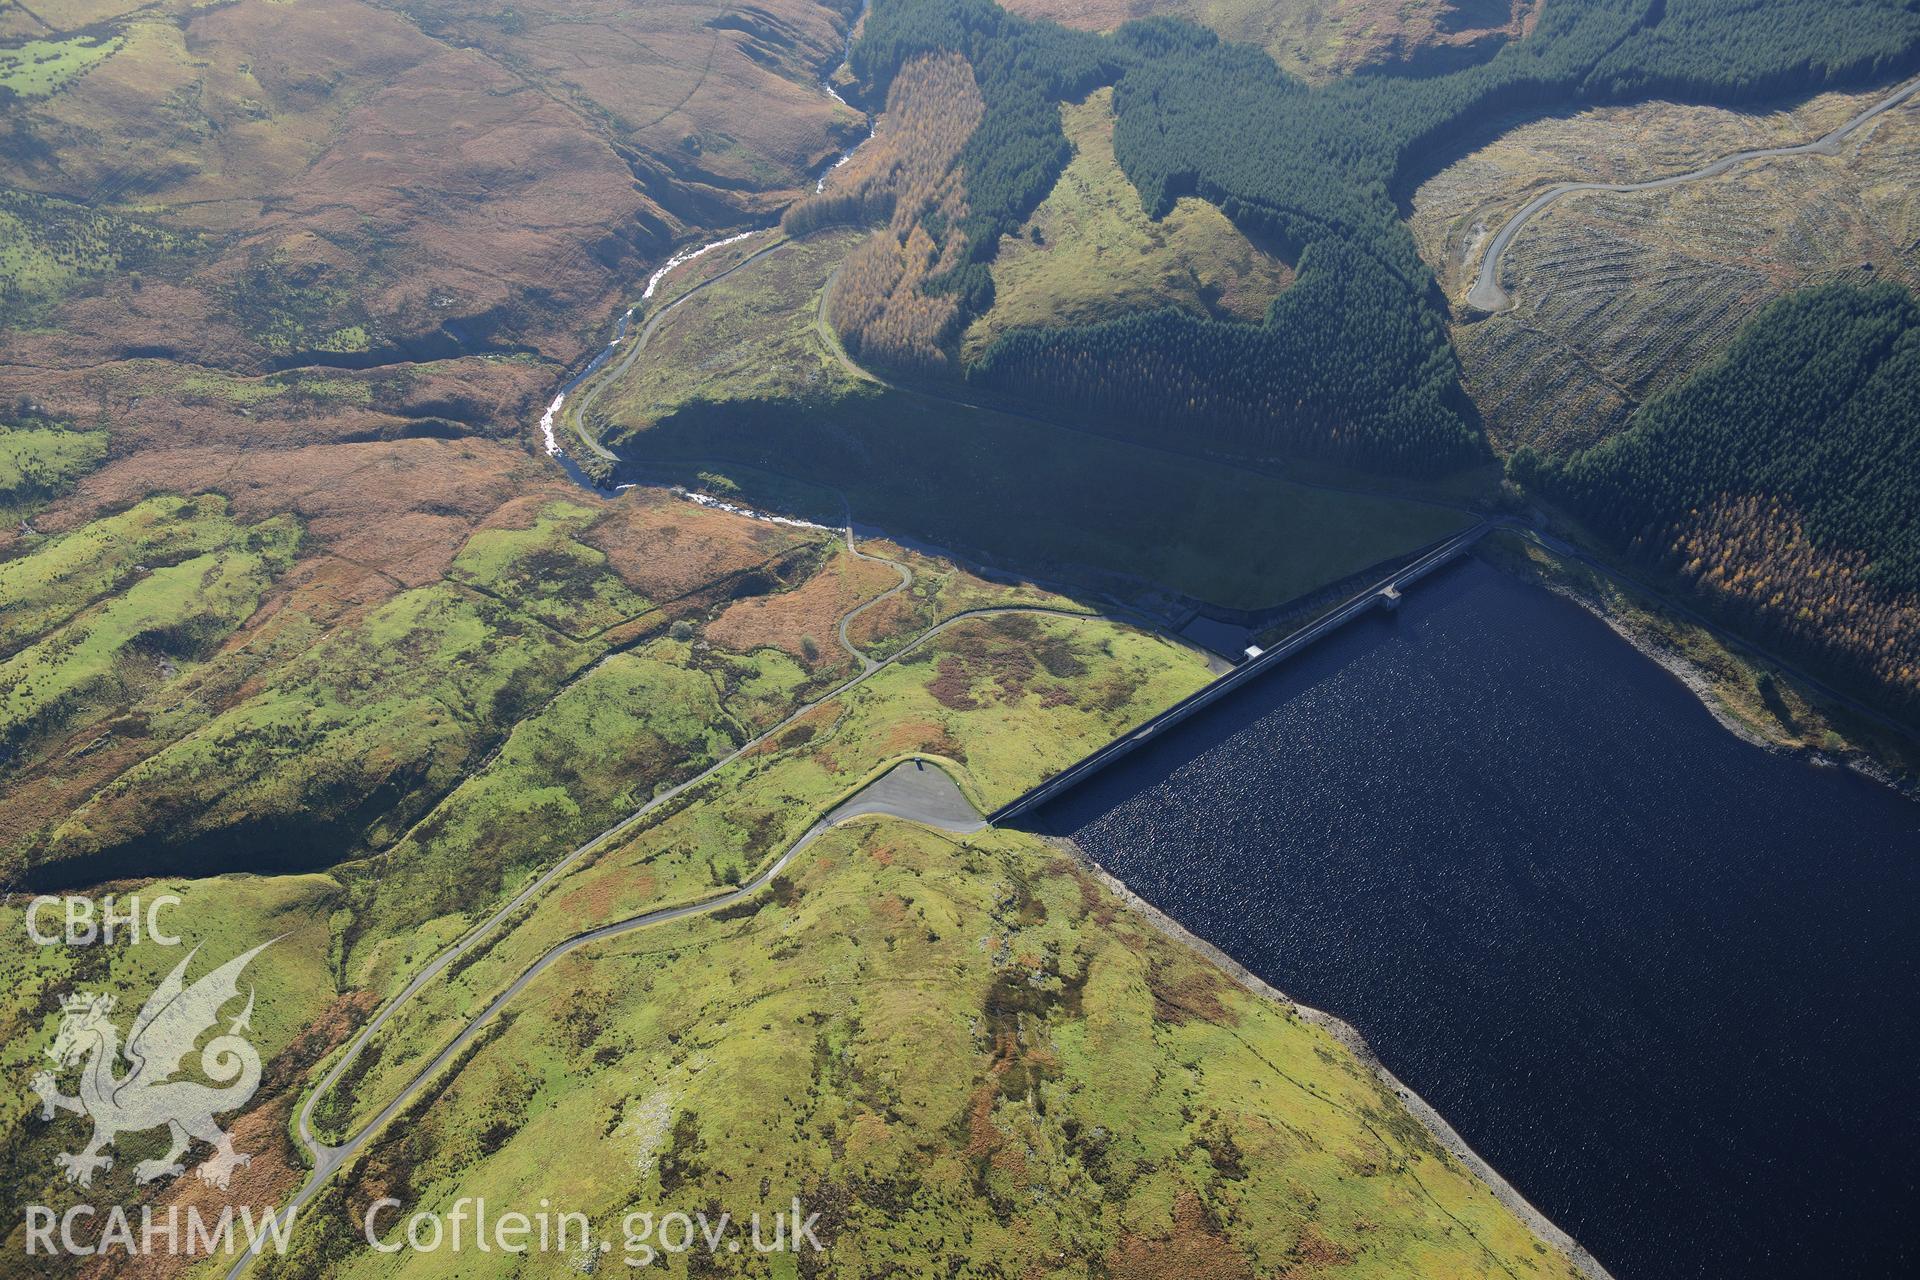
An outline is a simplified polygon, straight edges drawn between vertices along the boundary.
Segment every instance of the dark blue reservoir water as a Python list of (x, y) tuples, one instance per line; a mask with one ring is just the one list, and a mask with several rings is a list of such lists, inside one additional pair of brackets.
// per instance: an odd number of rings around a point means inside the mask
[(1068, 835), (1137, 891), (1292, 996), (1354, 1022), (1394, 1072), (1433, 1103), (1486, 1159), (1624, 1280), (1684, 1277), (1814, 1279), (1920, 1275), (1920, 1094), (1914, 1073), (1920, 1042), (1920, 806), (1847, 772), (1764, 752), (1727, 734), (1686, 689), (1577, 606), (1474, 561), (1411, 589), (1399, 614), (1363, 620), (1052, 804), (1038, 824)]

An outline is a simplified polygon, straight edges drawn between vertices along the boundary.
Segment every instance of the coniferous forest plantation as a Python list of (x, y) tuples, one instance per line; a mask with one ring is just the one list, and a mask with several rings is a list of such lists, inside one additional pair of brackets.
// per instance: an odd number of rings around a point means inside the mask
[(1920, 1039), (1920, 0), (0, 0), (0, 1083), (0, 1274), (81, 1280), (542, 1280), (625, 1273), (728, 1280), (1907, 1280), (1920, 1257), (1913, 1066)]
[(1628, 101), (1658, 95), (1733, 103), (1878, 80), (1913, 63), (1920, 46), (1920, 11), (1895, 0), (1809, 5), (1793, 0), (1581, 0), (1545, 6), (1535, 32), (1478, 67), (1424, 79), (1360, 75), (1316, 90), (1286, 76), (1260, 50), (1223, 43), (1209, 30), (1169, 19), (1131, 23), (1105, 38), (1015, 19), (988, 0), (908, 0), (877, 4), (853, 63), (880, 90), (914, 56), (958, 51), (973, 64), (988, 110), (962, 155), (969, 204), (963, 262), (925, 284), (929, 291), (952, 291), (975, 313), (992, 304), (986, 261), (1048, 190), (1069, 155), (1054, 103), (1114, 84), (1115, 153), (1151, 215), (1163, 215), (1180, 195), (1197, 193), (1297, 265), (1298, 279), (1258, 327), (1212, 324), (1171, 313), (1142, 314), (1084, 328), (1008, 335), (967, 372), (985, 384), (1066, 406), (1112, 430), (1237, 453), (1292, 452), (1403, 472), (1431, 473), (1467, 462), (1479, 448), (1433, 287), (1396, 202), (1491, 118), (1540, 106)]
[[(1130, 21), (1103, 35), (1018, 16), (987, 0), (881, 0), (871, 10), (849, 62), (862, 92), (910, 131), (921, 118), (966, 135), (916, 148), (919, 197), (823, 195), (788, 212), (790, 230), (877, 214), (891, 225), (851, 261), (832, 292), (834, 322), (863, 358), (910, 376), (949, 380), (1113, 438), (1208, 456), (1304, 459), (1369, 472), (1431, 479), (1484, 464), (1493, 454), (1449, 330), (1464, 308), (1446, 298), (1408, 228), (1408, 202), (1424, 181), (1529, 114), (1676, 101), (1739, 111), (1877, 85), (1920, 68), (1920, 7), (1897, 0), (1810, 5), (1791, 0), (1569, 0), (1540, 7), (1528, 32), (1473, 64), (1419, 74), (1382, 68), (1311, 85), (1281, 70), (1266, 51), (1173, 16)], [(1513, 479), (1593, 520), (1593, 529), (1753, 633), (1903, 705), (1916, 691), (1910, 560), (1920, 499), (1909, 458), (1915, 423), (1912, 400), (1892, 392), (1904, 367), (1889, 337), (1911, 296), (1894, 283), (1861, 294), (1859, 323), (1806, 326), (1785, 317), (1825, 315), (1866, 286), (1856, 283), (1780, 304), (1735, 345), (1727, 364), (1643, 406), (1624, 438), (1575, 458), (1542, 458), (1531, 446), (1510, 460)], [(1064, 323), (991, 327), (986, 341), (960, 338), (994, 313), (997, 263), (1027, 251), (1023, 230), (1077, 153), (1063, 132), (1061, 106), (1111, 86), (1112, 154), (1148, 220), (1164, 219), (1194, 197), (1218, 208), (1254, 247), (1290, 265), (1294, 277), (1255, 322), (1185, 306), (1119, 307)], [(1733, 548), (1714, 503), (1792, 513), (1792, 554), (1818, 582), (1847, 581), (1811, 602), (1781, 574), (1722, 581), (1710, 566), (1746, 561), (1753, 547)], [(961, 95), (928, 79), (932, 67), (971, 69), (974, 92)], [(1777, 414), (1744, 413), (1723, 392), (1735, 385)], [(1798, 435), (1778, 419), (1798, 412)], [(1766, 364), (1776, 381), (1748, 376)]]
[(1909, 706), (1920, 689), (1913, 600), (1920, 587), (1920, 313), (1912, 293), (1892, 284), (1863, 289), (1835, 284), (1793, 295), (1758, 316), (1720, 361), (1641, 409), (1622, 434), (1568, 458), (1542, 457), (1524, 447), (1512, 460), (1516, 477), (1564, 500), (1609, 536), (1671, 566), (1754, 628), (1845, 665), (1864, 664), (1889, 697)]

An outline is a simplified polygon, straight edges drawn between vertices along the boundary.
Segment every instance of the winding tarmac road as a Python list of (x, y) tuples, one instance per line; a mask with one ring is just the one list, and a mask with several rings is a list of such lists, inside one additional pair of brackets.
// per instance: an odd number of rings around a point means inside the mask
[[(668, 316), (699, 293), (768, 254), (790, 243), (790, 239), (782, 233), (774, 240), (692, 288), (651, 315), (635, 339), (621, 356), (600, 370), (583, 392), (577, 391), (571, 402), (562, 408), (562, 418), (583, 446), (605, 461), (619, 463), (619, 456), (606, 448), (587, 428), (585, 415), (606, 388), (623, 376), (643, 351), (659, 326)], [(709, 248), (728, 243), (739, 237), (729, 237), (704, 247)], [(697, 252), (688, 256), (687, 261), (699, 256)]]
[[(336, 1082), (370, 1036), (406, 998), (466, 947), (448, 951), (357, 1036), (352, 1046), (307, 1099), (298, 1116), (299, 1135), (316, 1162), (305, 1184), (279, 1213), (297, 1215), (336, 1170), (408, 1104), (425, 1084), (444, 1068), (520, 993), (559, 959), (588, 945), (635, 931), (714, 912), (753, 896), (779, 876), (805, 848), (835, 827), (862, 816), (895, 816), (955, 834), (971, 834), (987, 825), (947, 774), (916, 759), (901, 763), (829, 812), (756, 876), (735, 889), (698, 902), (663, 908), (614, 922), (572, 936), (550, 948), (473, 1018), (368, 1124), (341, 1146), (322, 1145), (310, 1131), (311, 1114), (319, 1097)], [(241, 1276), (258, 1252), (257, 1246), (238, 1258), (228, 1273), (230, 1280)]]
[[(890, 657), (876, 660), (852, 644), (847, 629), (857, 615), (910, 586), (914, 578), (906, 564), (859, 550), (850, 518), (843, 533), (854, 557), (892, 565), (901, 577), (894, 587), (843, 615), (838, 624), (839, 643), (861, 663), (861, 671), (803, 706), (707, 768), (673, 786), (566, 854), (425, 966), (360, 1028), (300, 1106), (294, 1127), (313, 1164), (306, 1181), (279, 1212), (297, 1215), (346, 1161), (365, 1146), (523, 990), (558, 959), (591, 944), (631, 932), (717, 911), (760, 892), (815, 840), (840, 823), (866, 814), (890, 814), (953, 831), (977, 830), (984, 825), (946, 774), (934, 779), (900, 775), (931, 772), (912, 762), (899, 766), (828, 812), (756, 876), (736, 888), (699, 901), (663, 908), (589, 928), (554, 945), (505, 988), (361, 1128), (339, 1146), (323, 1143), (312, 1131), (313, 1114), (320, 1099), (333, 1089), (379, 1031), (447, 967), (501, 931), (508, 920), (586, 858), (820, 707), (861, 684), (951, 628), (981, 616), (1033, 614), (1083, 619), (1108, 616), (1037, 606), (1008, 606), (964, 611), (927, 628)], [(1497, 282), (1505, 251), (1529, 221), (1560, 198), (1579, 191), (1647, 191), (1707, 179), (1752, 161), (1806, 154), (1835, 154), (1847, 137), (1878, 116), (1912, 99), (1920, 87), (1916, 79), (1826, 136), (1806, 144), (1737, 153), (1691, 173), (1634, 184), (1568, 183), (1546, 190), (1508, 220), (1491, 243), (1468, 303), (1486, 312), (1507, 309), (1513, 303)], [(607, 385), (629, 369), (666, 317), (704, 289), (791, 241), (781, 236), (650, 315), (639, 336), (565, 412), (580, 442), (606, 461), (620, 460), (585, 431), (584, 416)], [(974, 409), (1008, 413), (1004, 408), (976, 404), (913, 387), (904, 390)], [(266, 1239), (262, 1238), (231, 1265), (229, 1280), (242, 1276)], [(1294, 480), (1312, 488), (1344, 493), (1356, 490)], [(873, 378), (840, 352), (855, 374)]]
[[(912, 572), (902, 563), (858, 550), (850, 520), (844, 532), (854, 556), (895, 566), (903, 580), (884, 594), (852, 610), (842, 619), (841, 642), (862, 664), (862, 671), (804, 705), (707, 768), (673, 786), (565, 855), (434, 959), (363, 1025), (301, 1104), (295, 1119), (295, 1131), (313, 1163), (306, 1181), (277, 1213), (297, 1215), (346, 1161), (368, 1143), (516, 995), (557, 959), (595, 941), (721, 909), (761, 890), (807, 846), (830, 828), (860, 814), (891, 814), (954, 832), (978, 830), (952, 803), (955, 796), (970, 814), (974, 810), (949, 779), (952, 796), (929, 780), (890, 781), (903, 765), (836, 806), (757, 876), (736, 888), (697, 902), (663, 908), (585, 930), (562, 941), (539, 958), (475, 1017), (365, 1125), (339, 1146), (323, 1143), (311, 1128), (316, 1107), (392, 1017), (451, 964), (500, 931), (508, 919), (592, 853), (633, 829), (649, 816), (767, 742), (812, 711), (860, 685), (951, 628), (976, 618), (1016, 614), (1119, 621), (1106, 615), (1041, 606), (1016, 605), (965, 610), (921, 631), (912, 641), (884, 659), (875, 660), (849, 642), (843, 625), (855, 615), (908, 586)], [(230, 1267), (227, 1280), (239, 1280), (268, 1238), (263, 1234)]]
[(1634, 193), (1658, 190), (1717, 177), (1751, 162), (1813, 154), (1838, 155), (1842, 143), (1868, 123), (1911, 100), (1920, 89), (1920, 78), (1910, 81), (1825, 136), (1803, 144), (1739, 151), (1691, 172), (1635, 183), (1613, 184), (1594, 182), (1574, 182), (1555, 185), (1541, 192), (1504, 223), (1491, 242), (1466, 301), (1473, 309), (1490, 314), (1509, 310), (1516, 304), (1499, 282), (1501, 264), (1514, 239), (1530, 221), (1563, 197), (1580, 192)]

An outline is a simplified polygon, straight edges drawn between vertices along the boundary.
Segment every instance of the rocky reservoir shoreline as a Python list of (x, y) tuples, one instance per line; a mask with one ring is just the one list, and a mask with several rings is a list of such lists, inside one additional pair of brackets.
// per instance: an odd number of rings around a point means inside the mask
[(1920, 1046), (1920, 1016), (1887, 998), (1920, 975), (1920, 949), (1907, 926), (1920, 904), (1920, 809), (1877, 784), (1735, 738), (1681, 685), (1583, 607), (1471, 557), (1409, 594), (1400, 610), (1354, 621), (1257, 684), (1181, 724), (1034, 814), (1032, 828), (1074, 841), (1091, 861), (1295, 1004), (1336, 1012), (1489, 1170), (1608, 1269), (1647, 1280), (1730, 1273), (1785, 1280), (1826, 1256), (1848, 1274), (1887, 1274), (1916, 1210), (1896, 1193), (1914, 1135), (1907, 1065)]
[(1208, 959), (1250, 992), (1294, 1011), (1302, 1020), (1324, 1030), (1349, 1050), (1446, 1150), (1492, 1191), (1496, 1198), (1542, 1240), (1567, 1257), (1589, 1280), (1614, 1280), (1609, 1271), (1578, 1242), (1531, 1203), (1489, 1163), (1476, 1153), (1433, 1106), (1391, 1072), (1356, 1028), (1335, 1015), (1295, 1000), (1140, 896), (1100, 864), (1069, 836), (1050, 836), (1048, 841), (1071, 855), (1127, 905), (1160, 932)]

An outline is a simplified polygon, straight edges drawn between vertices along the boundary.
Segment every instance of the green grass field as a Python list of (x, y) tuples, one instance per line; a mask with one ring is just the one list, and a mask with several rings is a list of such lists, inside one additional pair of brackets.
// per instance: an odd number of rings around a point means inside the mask
[(138, 269), (195, 249), (196, 238), (162, 230), (136, 219), (29, 192), (0, 188), (0, 324), (19, 325), (32, 321), (49, 305), (93, 282), (117, 273)]
[[(228, 520), (218, 499), (202, 505), (159, 498), (112, 520), (121, 529), (92, 529), (64, 537), (0, 567), (0, 600), (7, 604), (0, 642), (13, 650), (0, 663), (0, 751), (11, 757), (28, 750), (33, 739), (56, 734), (90, 703), (104, 710), (180, 680), (253, 613), (270, 584), (291, 564), (300, 534), (293, 520), (283, 517), (246, 528)], [(145, 535), (161, 564), (134, 563)]]
[(452, 563), (451, 580), (512, 604), (514, 608), (573, 639), (585, 639), (654, 609), (653, 603), (629, 589), (609, 569), (606, 553), (575, 538), (600, 515), (595, 509), (572, 503), (555, 503), (545, 507), (526, 529), (487, 529), (475, 534)]
[[(53, 830), (42, 855), (62, 860), (134, 846), (197, 864), (197, 850), (236, 842), (299, 859), (328, 860), (328, 847), (390, 840), (517, 718), (597, 654), (488, 597), (440, 584), (403, 593), (354, 626), (333, 633), (278, 672), (271, 686), (225, 711), (116, 778)], [(384, 791), (392, 797), (386, 814), (360, 814), (361, 805)]]
[[(917, 755), (947, 759), (962, 787), (982, 809), (998, 806), (1207, 682), (1206, 661), (1189, 649), (1100, 619), (1013, 617), (964, 623), (816, 711), (756, 752), (730, 765), (627, 839), (597, 855), (547, 892), (525, 922), (446, 983), (436, 982), (383, 1031), (370, 1054), (355, 1065), (354, 1085), (329, 1101), (329, 1123), (340, 1125), (409, 1078), (457, 1024), (547, 948), (579, 929), (583, 920), (611, 920), (663, 905), (700, 899), (753, 876), (837, 802), (901, 758)], [(430, 941), (406, 938), (421, 961), (434, 949)]]
[(263, 550), (224, 550), (190, 558), (150, 573), (120, 595), (0, 663), (0, 744), (16, 749), (28, 735), (60, 717), (73, 701), (94, 694), (100, 685), (118, 684), (125, 664), (146, 661), (160, 668), (160, 679), (172, 679), (165, 667), (200, 656), (252, 613), (273, 576), (290, 561), (291, 537)]
[(384, 990), (459, 932), (502, 891), (647, 801), (657, 791), (708, 766), (750, 736), (733, 704), (778, 698), (786, 706), (807, 683), (799, 666), (770, 655), (746, 662), (696, 654), (686, 641), (661, 638), (636, 650), (612, 654), (515, 728), (497, 755), (464, 781), (388, 853), (341, 870), (359, 907), (344, 962), (351, 985)]
[[(136, 724), (144, 750), (50, 825), (24, 824), (8, 838), (9, 856), (53, 864), (96, 855), (147, 867), (216, 864), (235, 845), (277, 850), (295, 866), (330, 863), (392, 843), (528, 716), (607, 654), (667, 628), (672, 619), (613, 570), (607, 552), (582, 540), (607, 510), (558, 501), (528, 512), (523, 527), (486, 528), (471, 537), (443, 580), (403, 592), (333, 628), (290, 610), (244, 645), (210, 654), (218, 640), (253, 612), (270, 577), (289, 559), (297, 533), (286, 519), (244, 529), (227, 518), (221, 498), (162, 498), (72, 532), (0, 567), (1, 637), (21, 647), (0, 668), (0, 738), (16, 746), (67, 718), (83, 724), (74, 703)], [(729, 699), (743, 722), (784, 707), (814, 677), (770, 655), (737, 655), (691, 665), (690, 676)], [(698, 541), (675, 527), (656, 556), (699, 551)], [(672, 765), (677, 746), (652, 763)]]
[(47, 97), (120, 49), (124, 41), (119, 37), (101, 38), (84, 35), (65, 39), (28, 41), (15, 47), (0, 49), (0, 86), (24, 98)]
[(1005, 330), (1020, 326), (1059, 327), (1099, 321), (1121, 313), (1173, 306), (1216, 318), (1258, 322), (1293, 275), (1286, 264), (1255, 247), (1216, 207), (1196, 198), (1183, 198), (1163, 221), (1149, 220), (1113, 153), (1112, 90), (1102, 88), (1080, 103), (1061, 106), (1063, 125), (1076, 153), (1050, 193), (1017, 235), (1003, 237), (992, 267), (995, 300), (991, 309), (970, 326), (962, 342), (962, 355), (970, 363)]
[(0, 520), (15, 512), (24, 512), (38, 501), (52, 497), (70, 486), (77, 478), (99, 464), (107, 450), (106, 431), (78, 431), (52, 426), (10, 426), (0, 423)]
[(292, 395), (330, 405), (367, 406), (373, 402), (373, 388), (366, 381), (343, 376), (330, 376), (309, 370), (259, 377), (244, 377), (206, 368), (190, 368), (181, 372), (163, 364), (157, 372), (172, 376), (157, 380), (162, 388), (178, 395), (189, 404), (201, 402), (250, 408)]
[(0, 654), (9, 654), (68, 619), (87, 606), (122, 589), (150, 569), (233, 545), (243, 537), (243, 529), (227, 515), (227, 502), (216, 494), (193, 498), (160, 496), (31, 547), (27, 553), (0, 563)]

